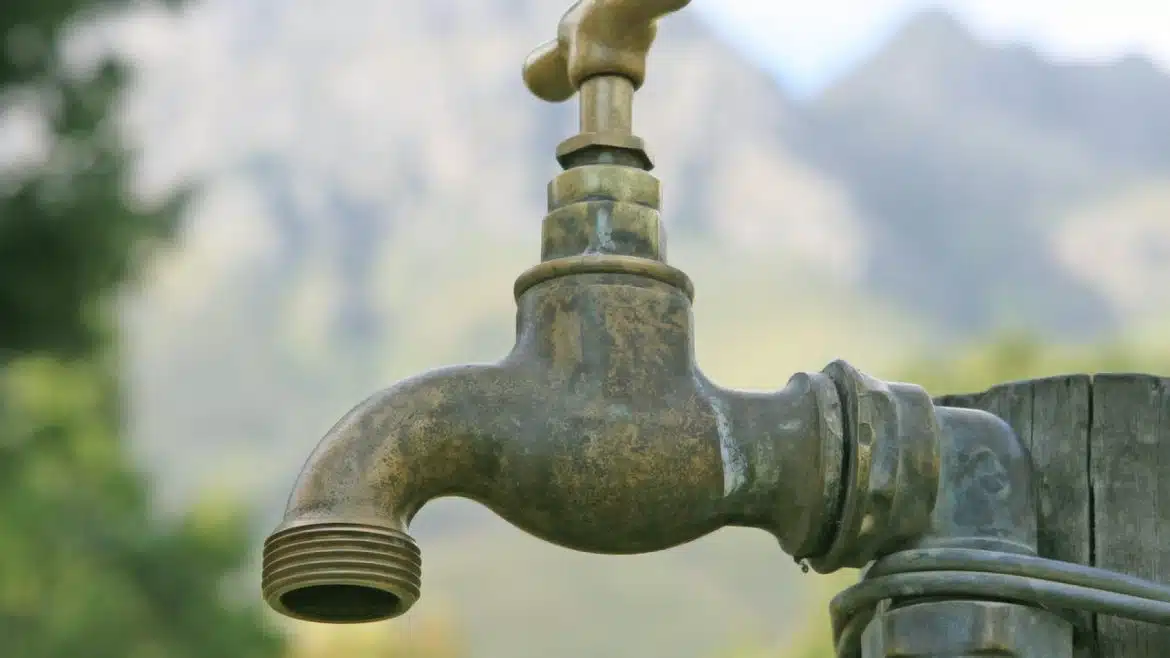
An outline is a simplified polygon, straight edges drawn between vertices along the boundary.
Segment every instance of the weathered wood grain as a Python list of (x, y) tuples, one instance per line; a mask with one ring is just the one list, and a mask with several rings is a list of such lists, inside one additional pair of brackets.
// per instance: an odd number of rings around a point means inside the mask
[[(1168, 380), (1144, 375), (1100, 375), (1094, 379), (1092, 412), (1090, 473), (1094, 515), (1094, 558), (1097, 566), (1161, 582), (1170, 582), (1170, 420), (1167, 415), (1170, 402)], [(1102, 616), (1097, 617), (1097, 637), (1100, 658), (1159, 658), (1170, 656), (1170, 628)]]

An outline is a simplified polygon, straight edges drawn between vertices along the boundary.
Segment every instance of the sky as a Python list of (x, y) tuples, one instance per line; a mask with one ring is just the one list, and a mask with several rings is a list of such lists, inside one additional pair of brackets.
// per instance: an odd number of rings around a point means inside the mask
[(700, 13), (722, 33), (742, 47), (746, 53), (774, 72), (794, 93), (805, 95), (816, 92), (878, 47), (907, 16), (924, 7), (939, 6), (950, 8), (982, 38), (998, 41), (1027, 42), (1054, 58), (1076, 60), (1109, 59), (1131, 54), (1145, 54), (1170, 72), (1170, 0), (953, 0), (938, 2), (919, 0), (696, 0), (689, 9)]

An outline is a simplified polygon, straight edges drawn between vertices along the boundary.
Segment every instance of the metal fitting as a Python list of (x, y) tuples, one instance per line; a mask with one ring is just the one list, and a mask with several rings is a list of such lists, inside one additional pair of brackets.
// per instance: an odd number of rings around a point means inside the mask
[(639, 136), (613, 131), (606, 132), (583, 132), (568, 138), (559, 144), (556, 150), (556, 161), (566, 169), (590, 163), (618, 165), (650, 171), (654, 168), (653, 160), (643, 140)]
[(1073, 655), (1073, 628), (1069, 621), (1049, 611), (1011, 603), (987, 601), (957, 600), (918, 603), (884, 611), (870, 622), (863, 635), (863, 658), (932, 658), (944, 656), (992, 656), (1000, 658), (1056, 658)]
[(541, 257), (543, 261), (583, 254), (605, 254), (640, 257), (665, 262), (665, 230), (658, 211), (660, 204), (660, 182), (651, 173), (632, 167), (593, 164), (571, 168), (556, 176), (548, 185), (548, 213), (543, 221)]
[(920, 535), (929, 527), (938, 489), (940, 466), (939, 452), (940, 430), (932, 400), (922, 388), (910, 384), (886, 383), (868, 376), (842, 361), (835, 361), (822, 371), (835, 382), (843, 405), (846, 445), (845, 496), (839, 517), (838, 530), (827, 553), (807, 559), (808, 564), (819, 573), (828, 573), (843, 567), (860, 568), (875, 558)]

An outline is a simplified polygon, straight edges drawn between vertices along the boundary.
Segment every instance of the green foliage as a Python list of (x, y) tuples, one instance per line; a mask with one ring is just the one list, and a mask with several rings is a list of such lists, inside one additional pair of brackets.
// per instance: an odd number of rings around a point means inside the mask
[(242, 518), (207, 521), (205, 516), (192, 516), (173, 524), (151, 519), (148, 492), (141, 476), (130, 467), (118, 438), (116, 384), (110, 359), (64, 362), (43, 356), (12, 360), (0, 373), (0, 438), (0, 501), (0, 613), (7, 650), (23, 658), (87, 657), (106, 658), (234, 656), (259, 658), (276, 655), (281, 645), (261, 629), (257, 614), (233, 609), (221, 595), (223, 576), (239, 568), (248, 539)]
[(923, 386), (934, 395), (975, 392), (1006, 382), (1068, 374), (1116, 372), (1170, 373), (1170, 350), (1121, 341), (1095, 346), (1072, 346), (1050, 345), (1034, 337), (1020, 334), (1009, 334), (971, 348), (949, 354), (924, 357), (908, 364), (895, 375), (895, 379), (912, 382)]
[(31, 98), (52, 131), (46, 159), (8, 177), (0, 188), (0, 629), (4, 655), (25, 658), (192, 658), (213, 657), (266, 658), (281, 654), (282, 641), (263, 627), (256, 607), (240, 608), (223, 595), (227, 577), (243, 567), (248, 551), (247, 523), (233, 515), (193, 514), (172, 523), (152, 517), (148, 481), (134, 468), (121, 438), (123, 411), (116, 344), (115, 295), (131, 282), (149, 246), (172, 234), (181, 197), (153, 209), (136, 208), (125, 196), (127, 152), (119, 143), (108, 116), (126, 77), (122, 67), (112, 61), (100, 62), (89, 76), (68, 71), (59, 57), (58, 41), (74, 18), (124, 3), (57, 0), (8, 0), (0, 6), (0, 33), (7, 48), (0, 60), (0, 113)]
[(0, 190), (0, 319), (0, 352), (49, 351), (79, 356), (108, 338), (109, 319), (103, 317), (109, 296), (134, 275), (147, 242), (168, 236), (173, 229), (181, 195), (159, 209), (132, 209), (124, 196), (127, 153), (109, 116), (127, 76), (123, 65), (108, 58), (87, 71), (70, 70), (61, 56), (58, 40), (77, 18), (127, 4), (110, 0), (7, 0), (0, 9), (0, 31), (6, 50), (0, 61), (0, 111), (21, 102), (43, 116), (53, 137), (42, 162), (21, 173)]
[(287, 658), (343, 658), (375, 655), (379, 658), (464, 658), (471, 653), (459, 641), (459, 636), (445, 615), (414, 618), (408, 626), (392, 622), (371, 624), (334, 626), (317, 624), (303, 624), (299, 626), (291, 641)]
[(194, 516), (172, 526), (150, 519), (148, 492), (140, 475), (130, 468), (118, 439), (116, 385), (109, 360), (63, 362), (43, 356), (12, 360), (0, 372), (0, 501), (0, 615), (7, 649), (24, 658), (80, 656), (105, 657), (274, 656), (280, 645), (259, 628), (257, 616), (228, 608), (219, 591), (223, 575), (239, 567), (248, 536), (239, 518), (209, 524)]

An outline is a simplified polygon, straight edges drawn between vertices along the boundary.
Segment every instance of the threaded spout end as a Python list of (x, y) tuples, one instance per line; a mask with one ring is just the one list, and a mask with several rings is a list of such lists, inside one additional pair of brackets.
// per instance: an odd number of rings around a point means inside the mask
[(351, 523), (322, 523), (279, 530), (266, 540), (263, 553), (262, 582), (263, 597), (274, 610), (290, 617), (307, 621), (338, 624), (371, 622), (397, 617), (409, 610), (421, 595), (421, 554), (414, 540), (405, 533), (391, 528)]

